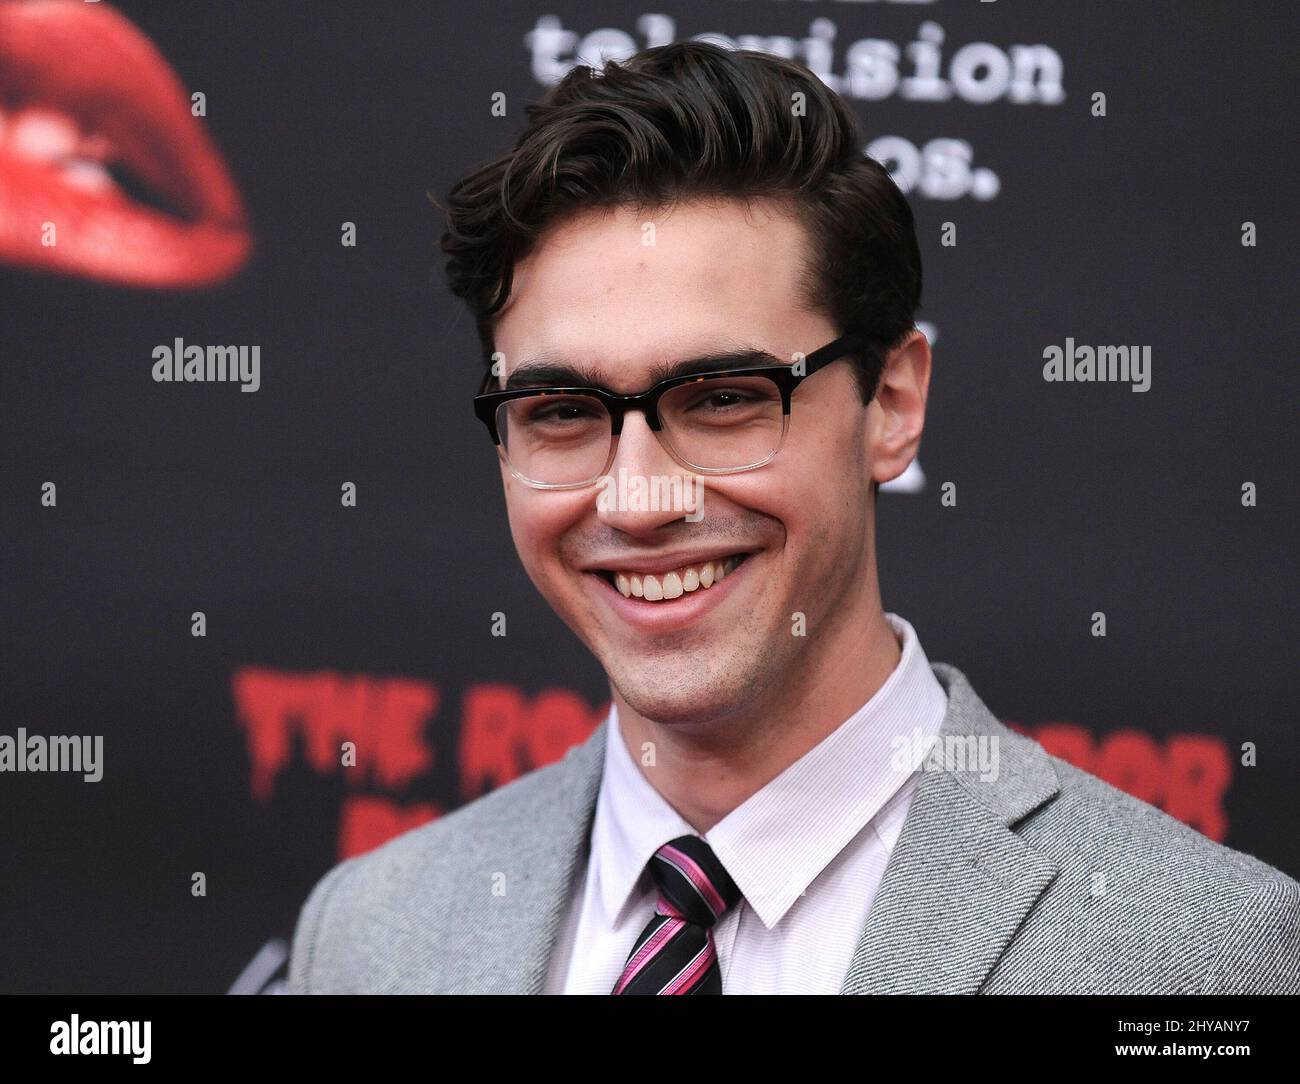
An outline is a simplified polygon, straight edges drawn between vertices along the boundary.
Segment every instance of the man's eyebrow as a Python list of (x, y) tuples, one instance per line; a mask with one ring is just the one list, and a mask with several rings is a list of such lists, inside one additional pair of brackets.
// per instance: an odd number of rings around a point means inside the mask
[(599, 375), (595, 369), (558, 362), (537, 360), (523, 363), (509, 375), (504, 390), (515, 390), (537, 387), (568, 386), (600, 386)]
[[(787, 364), (768, 352), (757, 348), (748, 348), (707, 354), (672, 362), (661, 363), (652, 367), (647, 374), (647, 386), (675, 376), (693, 375), (707, 372)], [(608, 388), (600, 372), (594, 368), (540, 359), (523, 363), (510, 374), (506, 384), (506, 390), (517, 390), (527, 388), (565, 386)]]

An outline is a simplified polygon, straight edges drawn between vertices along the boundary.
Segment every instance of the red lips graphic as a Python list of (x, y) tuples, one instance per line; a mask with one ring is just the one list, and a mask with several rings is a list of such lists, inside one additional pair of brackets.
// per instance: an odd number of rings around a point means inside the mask
[(184, 86), (150, 41), (121, 14), (102, 3), (88, 4), (73, 0), (0, 0), (0, 261), (25, 268), (86, 277), (105, 282), (153, 288), (189, 288), (215, 285), (233, 276), (248, 258), (253, 243), (241, 196), (223, 160), (191, 109)]

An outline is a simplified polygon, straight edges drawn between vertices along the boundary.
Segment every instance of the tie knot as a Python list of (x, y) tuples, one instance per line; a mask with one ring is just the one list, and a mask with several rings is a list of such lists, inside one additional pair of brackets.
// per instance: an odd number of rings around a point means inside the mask
[(742, 894), (708, 844), (700, 836), (684, 835), (661, 846), (651, 858), (649, 865), (661, 893), (661, 906), (675, 909), (683, 917), (701, 926), (710, 927), (741, 899)]

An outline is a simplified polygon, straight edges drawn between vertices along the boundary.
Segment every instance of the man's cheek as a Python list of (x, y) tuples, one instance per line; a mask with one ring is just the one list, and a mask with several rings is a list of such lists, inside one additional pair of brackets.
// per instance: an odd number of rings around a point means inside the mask
[(533, 555), (525, 564), (525, 568), (534, 585), (541, 595), (559, 609), (566, 610), (570, 609), (569, 601), (575, 589), (575, 574), (567, 571), (558, 561), (539, 555), (534, 551)]
[(526, 573), (536, 589), (547, 598), (551, 597), (553, 591), (545, 564), (539, 560), (533, 552), (520, 546), (521, 561)]

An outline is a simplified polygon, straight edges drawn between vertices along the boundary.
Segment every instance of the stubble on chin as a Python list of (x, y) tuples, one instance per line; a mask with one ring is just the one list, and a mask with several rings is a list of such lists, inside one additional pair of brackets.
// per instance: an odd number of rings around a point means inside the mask
[(643, 718), (666, 725), (702, 724), (724, 717), (736, 711), (761, 694), (771, 676), (762, 650), (747, 650), (744, 644), (738, 643), (724, 654), (685, 651), (669, 656), (632, 660), (614, 659), (605, 668), (611, 682), (627, 704)]

